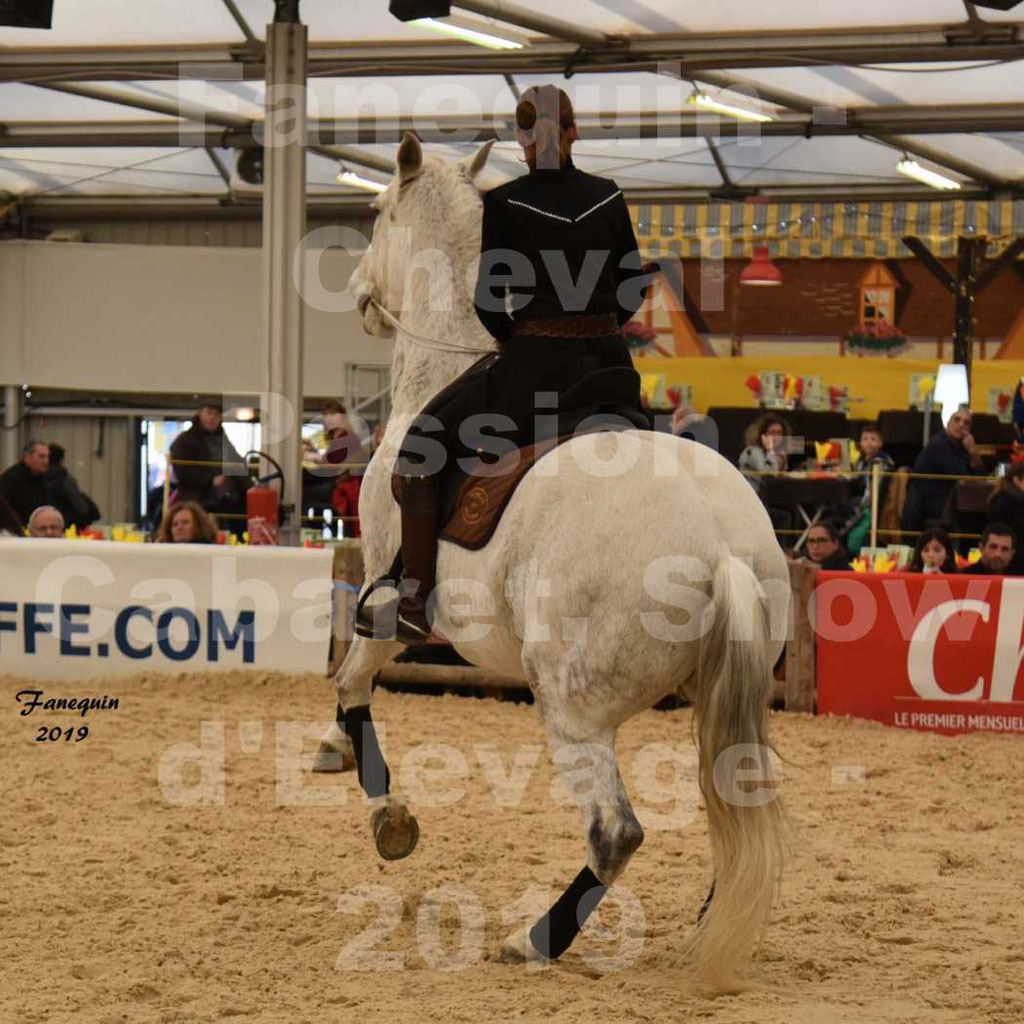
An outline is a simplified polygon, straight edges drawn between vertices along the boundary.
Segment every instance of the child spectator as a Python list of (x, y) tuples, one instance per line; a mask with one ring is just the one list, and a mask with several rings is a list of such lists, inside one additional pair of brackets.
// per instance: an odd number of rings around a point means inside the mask
[(952, 542), (946, 531), (939, 526), (924, 531), (918, 539), (909, 569), (910, 572), (931, 573), (957, 573), (955, 554)]
[[(856, 505), (853, 513), (845, 522), (846, 546), (851, 556), (858, 553), (870, 531), (872, 512), (872, 471), (876, 465), (882, 474), (891, 473), (895, 468), (894, 460), (884, 449), (884, 440), (878, 423), (866, 423), (862, 427), (858, 446), (862, 457), (858, 467), (858, 476), (851, 487)], [(884, 505), (889, 478), (881, 476), (878, 498), (879, 513)]]

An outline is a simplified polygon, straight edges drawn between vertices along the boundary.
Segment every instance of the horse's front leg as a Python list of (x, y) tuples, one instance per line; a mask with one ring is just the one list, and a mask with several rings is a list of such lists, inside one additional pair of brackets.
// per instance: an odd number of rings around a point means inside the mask
[(369, 704), (373, 678), (378, 670), (395, 656), (401, 649), (400, 645), (378, 641), (371, 642), (355, 636), (335, 677), (338, 698), (335, 721), (322, 737), (312, 767), (313, 772), (333, 773), (350, 770), (356, 766), (353, 744), (346, 730), (346, 718), (342, 693), (350, 693), (349, 704)]
[(357, 636), (336, 677), (339, 711), (338, 720), (322, 741), (336, 744), (342, 731), (358, 774), (359, 781), (371, 806), (371, 825), (378, 851), (383, 858), (391, 860), (404, 858), (412, 852), (418, 841), (419, 830), (416, 820), (409, 812), (402, 797), (391, 791), (390, 773), (381, 751), (371, 713), (372, 681), (378, 669), (391, 660), (402, 648), (400, 643), (366, 639)]

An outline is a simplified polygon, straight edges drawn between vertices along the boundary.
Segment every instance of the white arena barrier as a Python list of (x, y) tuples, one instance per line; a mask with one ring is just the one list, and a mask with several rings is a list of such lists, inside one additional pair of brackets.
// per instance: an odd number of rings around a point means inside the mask
[(332, 551), (325, 549), (122, 543), (78, 540), (0, 539), (0, 673), (45, 679), (79, 679), (149, 671), (168, 672), (254, 669), (325, 673), (327, 668), (332, 626)]

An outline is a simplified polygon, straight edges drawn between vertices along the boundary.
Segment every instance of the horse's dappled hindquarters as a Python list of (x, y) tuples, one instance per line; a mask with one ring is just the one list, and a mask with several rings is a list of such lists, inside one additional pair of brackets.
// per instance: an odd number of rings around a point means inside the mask
[[(475, 552), (442, 542), (433, 597), (435, 626), (475, 666), (526, 681), (536, 696), (554, 763), (581, 812), (587, 854), (578, 875), (545, 916), (508, 937), (502, 956), (536, 960), (560, 956), (644, 839), (614, 756), (616, 730), (629, 718), (684, 686), (694, 702), (700, 783), (709, 815), (715, 879), (714, 897), (688, 943), (703, 977), (722, 982), (743, 966), (767, 918), (781, 865), (785, 817), (776, 791), (747, 781), (769, 778), (767, 719), (774, 665), (787, 631), (789, 592), (787, 567), (761, 502), (739, 472), (710, 449), (663, 433), (629, 431), (576, 437), (540, 460), (523, 479), (488, 544)], [(454, 165), (424, 154), (409, 136), (400, 147), (397, 179), (380, 198), (373, 243), (353, 277), (353, 288), (397, 315), (392, 390), (393, 416), (365, 477), (360, 500), (366, 582), (384, 576), (399, 545), (398, 510), (390, 489), (391, 469), (409, 421), (491, 343), (473, 313), (471, 273), (479, 240), (481, 158)], [(337, 676), (338, 693), (364, 788), (370, 798), (378, 847), (386, 857), (411, 853), (418, 829), (400, 792), (391, 791), (369, 713), (372, 675), (401, 649), (395, 642), (356, 638)], [(457, 270), (447, 284), (448, 308), (437, 308), (438, 282), (428, 287), (408, 262), (389, 259), (389, 245), (399, 230), (404, 253), (433, 247)], [(364, 303), (367, 329), (386, 334), (388, 321)], [(348, 753), (341, 726), (324, 738), (325, 750)], [(443, 339), (448, 345), (426, 346), (421, 339)]]

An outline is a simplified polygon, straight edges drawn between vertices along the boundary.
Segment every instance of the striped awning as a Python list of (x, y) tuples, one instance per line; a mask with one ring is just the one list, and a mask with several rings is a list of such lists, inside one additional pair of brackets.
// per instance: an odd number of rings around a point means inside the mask
[(768, 245), (772, 257), (847, 258), (914, 258), (900, 240), (905, 235), (917, 235), (940, 257), (955, 255), (958, 236), (989, 238), (988, 256), (996, 255), (1013, 239), (1024, 234), (1024, 201), (952, 201), (929, 202), (785, 203), (638, 204), (630, 206), (639, 244), (645, 256), (667, 251), (683, 257), (750, 258), (754, 246)]

